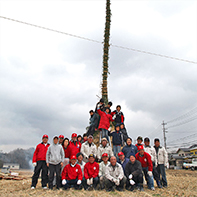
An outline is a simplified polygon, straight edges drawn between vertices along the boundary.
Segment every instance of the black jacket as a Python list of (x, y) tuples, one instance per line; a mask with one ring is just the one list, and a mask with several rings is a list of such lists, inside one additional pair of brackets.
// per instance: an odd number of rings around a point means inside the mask
[(135, 177), (136, 177), (140, 175), (141, 173), (142, 175), (142, 168), (141, 163), (137, 160), (135, 160), (135, 161), (132, 165), (131, 161), (128, 162), (125, 167), (125, 174), (128, 179), (129, 177), (129, 175), (132, 174), (134, 178)]

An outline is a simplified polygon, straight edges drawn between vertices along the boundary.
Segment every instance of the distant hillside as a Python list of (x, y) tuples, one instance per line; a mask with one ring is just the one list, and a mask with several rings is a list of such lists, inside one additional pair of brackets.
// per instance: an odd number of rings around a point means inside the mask
[(0, 153), (0, 169), (3, 165), (3, 163), (16, 163), (20, 164), (20, 168), (23, 169), (31, 169), (32, 167), (31, 162), (33, 155), (33, 154), (35, 150), (34, 148), (30, 148), (28, 149), (17, 149), (12, 151), (8, 153)]

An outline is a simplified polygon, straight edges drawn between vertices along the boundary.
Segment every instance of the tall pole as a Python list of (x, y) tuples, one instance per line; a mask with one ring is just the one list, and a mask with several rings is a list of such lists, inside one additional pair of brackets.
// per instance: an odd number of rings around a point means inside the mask
[(167, 131), (166, 130), (165, 125), (167, 125), (167, 123), (164, 123), (164, 120), (162, 124), (163, 128), (163, 132), (164, 144), (165, 150), (166, 148), (166, 135)]
[(102, 97), (104, 100), (105, 104), (109, 103), (108, 102), (108, 91), (107, 86), (108, 70), (108, 62), (109, 56), (108, 58), (109, 52), (109, 48), (110, 30), (111, 16), (110, 3), (111, 5), (110, 0), (106, 0), (106, 20), (105, 24), (104, 39), (103, 57), (103, 66), (102, 83)]

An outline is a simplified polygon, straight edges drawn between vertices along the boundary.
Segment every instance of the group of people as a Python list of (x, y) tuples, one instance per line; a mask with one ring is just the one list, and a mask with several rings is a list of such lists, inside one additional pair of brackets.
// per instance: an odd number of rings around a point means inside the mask
[(77, 141), (77, 134), (73, 133), (70, 140), (62, 135), (53, 137), (53, 145), (48, 144), (48, 135), (43, 135), (42, 139), (42, 143), (38, 144), (33, 156), (33, 165), (35, 166), (31, 188), (35, 189), (37, 184), (40, 172), (42, 169), (41, 178), (42, 178), (41, 182), (43, 189), (53, 189), (55, 185), (57, 189), (62, 187), (66, 190), (70, 188), (90, 190), (95, 189), (106, 189), (106, 191), (113, 191), (115, 189), (122, 192), (124, 188), (128, 190), (132, 191), (137, 187), (140, 191), (144, 191), (143, 186), (143, 175), (145, 178), (149, 189), (154, 190), (154, 180), (155, 178), (158, 188), (167, 187), (167, 181), (165, 173), (165, 168), (167, 165), (167, 154), (165, 148), (160, 146), (160, 142), (158, 138), (154, 139), (154, 147), (150, 147), (150, 138), (145, 138), (143, 143), (143, 139), (139, 136), (137, 139), (137, 144), (133, 146), (131, 137), (127, 137), (126, 144), (118, 154), (116, 158), (113, 153), (112, 148), (109, 144), (107, 138), (103, 137), (100, 144), (98, 147), (94, 144), (92, 135), (89, 135), (85, 141), (81, 144), (81, 142)]
[[(88, 130), (83, 136), (73, 133), (70, 140), (62, 135), (53, 137), (53, 142), (51, 146), (48, 142), (48, 135), (43, 135), (42, 139), (42, 143), (38, 144), (33, 156), (34, 174), (33, 173), (31, 188), (35, 189), (37, 184), (40, 172), (41, 171), (42, 185), (43, 189), (53, 189), (54, 185), (58, 189), (62, 187), (66, 190), (72, 187), (76, 189), (80, 189), (84, 188), (85, 190), (100, 189), (106, 189), (106, 191), (113, 191), (115, 187), (119, 191), (123, 191), (124, 187), (128, 190), (132, 191), (136, 188), (143, 192), (143, 176), (144, 176), (149, 189), (155, 190), (154, 183), (155, 178), (158, 188), (167, 187), (167, 181), (165, 171), (168, 161), (167, 153), (164, 147), (160, 147), (160, 142), (158, 138), (154, 139), (154, 147), (150, 147), (150, 139), (146, 137), (143, 145), (143, 139), (140, 135), (137, 139), (137, 145), (132, 145), (132, 139), (128, 135), (124, 123), (124, 116), (121, 111), (121, 105), (117, 106), (115, 111), (111, 111), (112, 102), (109, 102), (106, 107), (102, 98), (99, 103), (97, 103), (95, 113), (92, 109), (90, 112), (90, 126)], [(93, 141), (94, 139), (93, 135), (96, 130), (100, 130), (101, 138), (100, 143), (98, 147)], [(113, 129), (113, 125), (115, 130), (109, 131), (109, 127)], [(112, 136), (112, 144), (109, 137), (109, 136)]]

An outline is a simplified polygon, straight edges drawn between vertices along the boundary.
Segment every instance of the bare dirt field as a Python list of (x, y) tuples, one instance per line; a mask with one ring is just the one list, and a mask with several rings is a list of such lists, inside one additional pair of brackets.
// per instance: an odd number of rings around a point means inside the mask
[(54, 189), (53, 191), (49, 190), (43, 190), (40, 183), (40, 178), (36, 190), (30, 190), (31, 182), (31, 177), (34, 172), (28, 171), (20, 171), (20, 177), (26, 177), (26, 179), (20, 180), (3, 180), (5, 179), (0, 180), (0, 196), (6, 197), (7, 196), (38, 196), (36, 197), (43, 196), (51, 197), (58, 196), (82, 196), (87, 197), (100, 196), (104, 197), (109, 196), (120, 196), (124, 197), (129, 196), (133, 197), (136, 196), (142, 197), (157, 196), (189, 196), (187, 197), (193, 196), (197, 196), (197, 171), (183, 170), (167, 170), (168, 188), (162, 189), (155, 187), (155, 191), (149, 191), (145, 185), (145, 192), (140, 192), (136, 190), (132, 192), (126, 191), (122, 192), (114, 191), (116, 192), (94, 191), (83, 191), (85, 190), (78, 191), (71, 189), (68, 191), (62, 190), (58, 190)]

